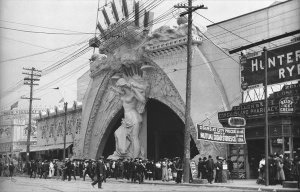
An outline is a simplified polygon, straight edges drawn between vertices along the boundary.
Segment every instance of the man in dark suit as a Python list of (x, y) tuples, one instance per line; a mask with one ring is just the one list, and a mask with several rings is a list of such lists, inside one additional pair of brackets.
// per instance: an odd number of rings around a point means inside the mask
[(105, 165), (104, 167), (103, 158), (105, 157), (101, 156), (100, 155), (99, 159), (96, 164), (95, 171), (95, 175), (97, 178), (97, 179), (93, 181), (91, 185), (94, 187), (94, 185), (98, 183), (98, 188), (102, 188), (102, 183), (105, 170)]
[(31, 177), (35, 178), (36, 176), (37, 167), (37, 163), (33, 160), (31, 161), (31, 165), (30, 169), (31, 167), (30, 174), (30, 178), (33, 178)]
[(217, 156), (216, 158), (216, 162), (217, 161), (215, 165), (216, 171), (216, 175), (215, 182), (217, 183), (221, 183), (222, 181), (222, 176), (223, 164), (221, 159), (219, 159), (221, 158)]
[(213, 179), (213, 178), (214, 162), (210, 154), (208, 157), (208, 158), (206, 166), (207, 170), (207, 179), (210, 184), (212, 183)]

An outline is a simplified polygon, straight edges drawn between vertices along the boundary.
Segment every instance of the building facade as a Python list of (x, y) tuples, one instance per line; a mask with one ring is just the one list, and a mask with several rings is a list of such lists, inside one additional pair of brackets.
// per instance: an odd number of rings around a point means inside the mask
[(82, 106), (74, 102), (73, 106), (69, 108), (66, 112), (64, 110), (60, 110), (56, 107), (54, 111), (48, 110), (46, 114), (41, 114), (37, 119), (37, 142), (36, 146), (32, 146), (29, 150), (36, 159), (63, 159), (64, 141), (64, 136), (66, 136), (66, 157), (73, 157), (74, 140), (81, 134), (81, 120)]
[[(13, 157), (16, 159), (21, 159), (26, 157), (24, 153), (22, 156), (22, 151), (26, 151), (27, 141), (28, 118), (28, 110), (16, 109), (5, 111), (1, 112), (0, 120), (0, 153), (2, 157), (8, 156)], [(33, 119), (32, 124), (32, 130), (30, 139), (30, 143), (32, 146), (36, 145), (37, 139), (36, 123)], [(33, 117), (38, 116), (39, 110), (32, 110)]]
[[(263, 61), (263, 48), (266, 47), (268, 51), (268, 82), (269, 118), (270, 153), (289, 154), (290, 158), (293, 158), (299, 147), (297, 143), (299, 143), (299, 116), (298, 112), (299, 98), (299, 85), (298, 81), (300, 76), (299, 71), (299, 54), (300, 2), (292, 0), (279, 3), (275, 3), (266, 8), (209, 26), (210, 36), (215, 39), (216, 43), (226, 49), (230, 50), (265, 40), (266, 42), (232, 55), (241, 65), (241, 80), (243, 86), (248, 85), (241, 90), (243, 99), (241, 104), (234, 105), (231, 109), (218, 113), (220, 123), (224, 126), (228, 126), (228, 118), (237, 116), (245, 118), (247, 123), (245, 127), (246, 135), (246, 145), (230, 145), (229, 150), (229, 154), (234, 162), (236, 178), (257, 178), (258, 174), (257, 170), (259, 162), (265, 152), (264, 144), (265, 138), (264, 91), (262, 86), (264, 78)], [(294, 33), (293, 35), (274, 39), (288, 33)], [(231, 31), (224, 32), (224, 28)], [(276, 60), (282, 57), (282, 60)]]

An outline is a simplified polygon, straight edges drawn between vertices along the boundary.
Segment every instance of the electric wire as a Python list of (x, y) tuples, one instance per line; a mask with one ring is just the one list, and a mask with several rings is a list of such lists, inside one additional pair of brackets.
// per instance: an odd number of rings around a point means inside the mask
[(40, 26), (38, 25), (26, 24), (18, 22), (4, 20), (0, 19), (1, 22), (5, 22), (10, 23), (22, 25), (35, 27), (40, 28), (42, 28), (54, 30), (64, 31), (78, 33), (83, 33), (81, 32), (72, 30), (62, 29), (55, 28), (49, 27)]
[(0, 61), (0, 63), (9, 62), (7, 61), (12, 61), (25, 58), (34, 56), (43, 54), (56, 51), (59, 50), (72, 47), (73, 46), (81, 45), (82, 44), (87, 42), (85, 41), (83, 41), (83, 42), (71, 44), (69, 45), (57, 48), (48, 50), (46, 51), (36, 53), (28, 55), (15, 58), (4, 60)]
[[(250, 28), (246, 28), (247, 27), (253, 25), (257, 25), (259, 23), (269, 20), (273, 18), (278, 17), (280, 16), (296, 10), (300, 9), (300, 8), (295, 8), (297, 9), (293, 9), (289, 11), (284, 12), (280, 14), (277, 14), (271, 17), (267, 17), (266, 19), (258, 20), (260, 21), (255, 21), (246, 25), (243, 25), (233, 29), (230, 29), (231, 32), (236, 31), (240, 29), (241, 29), (245, 28), (246, 29), (242, 31), (239, 31), (239, 33), (240, 33), (253, 29), (257, 28), (256, 27)], [(224, 32), (219, 34), (217, 33), (213, 35), (214, 38), (224, 35), (225, 35), (230, 32), (225, 30), (227, 32)], [(213, 23), (213, 25), (216, 25), (218, 26), (222, 23)], [(212, 22), (211, 20), (210, 22)], [(209, 25), (208, 27), (210, 27)]]
[[(1, 97), (3, 97), (7, 95), (7, 92), (8, 93), (16, 90), (22, 86), (23, 85), (22, 80), (18, 82), (17, 85), (12, 88), (8, 89), (9, 90), (5, 92), (6, 94), (2, 94)], [(42, 52), (40, 53), (34, 54), (26, 56), (21, 57), (19, 58), (11, 59), (9, 60), (14, 60), (23, 58), (37, 55), (38, 54), (42, 54), (46, 52)], [(48, 67), (49, 68), (43, 69), (47, 71), (43, 73), (45, 74), (43, 75), (48, 74), (48, 72), (52, 71), (54, 71)], [(134, 12), (133, 10), (130, 14), (130, 16), (132, 16)], [(60, 65), (59, 63), (54, 66), (56, 67)], [(148, 1), (149, 2), (149, 0), (145, 2), (145, 5)], [(106, 37), (102, 37), (103, 40)], [(143, 11), (141, 10), (139, 13), (140, 13)], [(2, 61), (4, 62), (8, 61), (7, 59), (6, 61)], [(85, 40), (83, 43), (86, 42)], [(152, 3), (154, 2), (153, 0)], [(98, 10), (97, 13), (99, 10), (98, 8)], [(118, 29), (113, 29), (116, 30)], [(81, 42), (80, 44), (82, 44)], [(98, 21), (98, 18), (97, 19)]]
[(20, 32), (31, 33), (41, 34), (56, 35), (90, 35), (95, 33), (92, 32), (88, 32), (72, 33), (67, 33), (51, 32), (38, 31), (26, 30), (13, 28), (5, 27), (0, 26), (0, 28), (8, 30), (16, 31)]
[[(1, 98), (2, 97), (3, 97), (7, 95), (7, 93), (14, 91), (21, 87), (23, 85), (22, 80), (18, 82), (16, 86), (15, 86), (11, 89), (8, 90), (10, 91), (6, 91), (6, 94), (2, 94)], [(44, 75), (50, 73), (52, 71), (53, 71), (54, 68), (58, 68), (58, 66), (61, 66), (61, 63), (56, 64), (54, 67), (49, 68), (48, 66), (45, 70), (44, 68)], [(37, 54), (33, 54), (28, 56), (24, 56), (21, 58), (29, 57)], [(16, 58), (14, 59), (9, 59), (11, 60), (22, 59), (20, 58)], [(133, 15), (134, 11), (130, 13), (132, 14), (130, 15)], [(83, 51), (87, 50), (87, 46), (85, 50), (83, 50)], [(75, 58), (73, 57), (75, 56), (71, 57), (71, 58)], [(9, 61), (7, 60), (3, 62)], [(146, 1), (149, 2), (149, 1), (150, 0)], [(152, 3), (154, 2), (153, 0)], [(46, 52), (41, 52), (44, 53)], [(42, 53), (37, 53), (40, 54)], [(115, 30), (117, 30), (116, 28)], [(84, 42), (86, 42), (85, 40)], [(65, 61), (64, 63), (66, 63)], [(141, 11), (140, 12), (141, 14)]]

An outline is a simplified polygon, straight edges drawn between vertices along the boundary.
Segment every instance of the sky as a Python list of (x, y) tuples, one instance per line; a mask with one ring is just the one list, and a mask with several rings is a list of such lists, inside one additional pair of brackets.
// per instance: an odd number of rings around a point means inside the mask
[[(0, 0), (0, 96), (0, 110), (4, 110), (9, 109), (12, 104), (19, 101), (19, 108), (28, 108), (28, 100), (19, 99), (23, 96), (29, 97), (29, 86), (24, 85), (17, 89), (13, 90), (11, 88), (23, 83), (23, 79), (26, 75), (21, 73), (26, 72), (23, 68), (34, 68), (45, 71), (46, 68), (52, 65), (60, 63), (61, 60), (83, 47), (87, 44), (87, 40), (94, 36), (97, 18), (97, 14), (98, 0)], [(35, 107), (50, 108), (60, 103), (58, 103), (63, 97), (66, 102), (71, 103), (76, 100), (76, 80), (85, 72), (89, 69), (88, 64), (88, 60), (93, 53), (92, 49), (73, 61), (58, 69), (44, 75), (40, 78), (39, 85), (34, 87), (34, 97), (42, 99), (34, 101), (33, 106)], [(273, 0), (194, 0), (193, 5), (204, 5), (209, 8), (196, 11), (214, 22), (218, 22), (267, 7), (273, 3)], [(165, 0), (152, 10), (154, 13), (154, 18), (162, 14), (167, 10), (180, 2), (186, 2), (188, 1), (170, 0)], [(154, 25), (153, 30), (163, 25), (176, 26), (176, 12), (169, 19)], [(194, 13), (193, 20), (194, 24), (205, 26), (212, 24)], [(99, 0), (100, 7), (109, 2), (109, 0)], [(103, 24), (103, 19), (99, 11), (98, 20)], [(142, 3), (146, 3), (151, 2), (148, 0), (143, 0)], [(121, 0), (115, 0), (116, 4)], [(178, 13), (185, 10), (178, 10)], [(60, 89), (52, 89), (58, 87)]]

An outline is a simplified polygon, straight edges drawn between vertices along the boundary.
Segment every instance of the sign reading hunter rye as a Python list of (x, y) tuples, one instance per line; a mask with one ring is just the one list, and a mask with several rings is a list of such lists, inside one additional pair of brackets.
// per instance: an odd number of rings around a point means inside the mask
[(245, 128), (222, 128), (207, 126), (205, 126), (197, 124), (197, 139), (200, 140), (204, 140), (222, 143), (233, 144), (245, 144)]
[[(300, 78), (300, 42), (292, 44), (282, 47), (275, 49), (268, 50), (268, 84), (274, 84), (289, 81), (295, 80)], [(251, 87), (254, 87), (258, 85), (262, 85), (264, 81), (264, 62), (263, 51), (258, 53), (250, 54), (241, 58), (242, 72), (241, 70), (242, 80), (242, 84), (246, 84)]]

